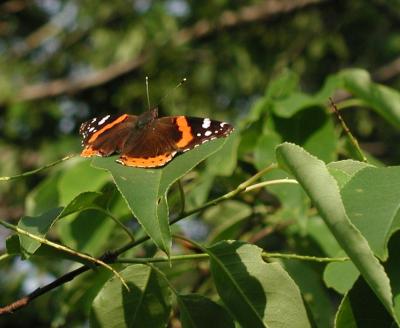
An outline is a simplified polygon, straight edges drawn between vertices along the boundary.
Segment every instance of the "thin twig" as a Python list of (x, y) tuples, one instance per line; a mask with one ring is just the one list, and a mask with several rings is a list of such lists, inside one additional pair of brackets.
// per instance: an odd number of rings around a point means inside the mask
[[(197, 254), (176, 255), (169, 258), (165, 257), (141, 258), (131, 258), (133, 259), (125, 258), (119, 259), (114, 262), (118, 263), (130, 264), (139, 263), (152, 263), (182, 261), (197, 260), (201, 260), (208, 259), (209, 255), (206, 253), (201, 253)], [(263, 252), (262, 255), (263, 259), (273, 258), (290, 259), (323, 263), (328, 262), (342, 262), (351, 260), (347, 257), (320, 257), (301, 255), (295, 254), (277, 253)]]
[(66, 156), (63, 158), (48, 164), (44, 166), (31, 171), (29, 171), (16, 175), (12, 176), (8, 176), (0, 177), (0, 181), (8, 181), (16, 179), (25, 177), (36, 174), (46, 169), (50, 168), (54, 166), (70, 159), (76, 156), (77, 156), (77, 154), (74, 154)]
[(45, 244), (49, 246), (64, 252), (81, 258), (88, 261), (104, 267), (111, 271), (115, 275), (119, 278), (124, 286), (129, 290), (129, 288), (124, 280), (120, 274), (108, 264), (101, 260), (90, 256), (83, 253), (78, 252), (65, 246), (55, 243), (44, 238), (30, 233), (14, 225), (4, 221), (0, 219), (0, 224), (8, 229), (12, 230), (19, 234), (24, 235), (43, 244)]
[[(261, 177), (272, 170), (277, 168), (277, 164), (273, 163), (257, 173), (253, 176), (244, 182), (240, 184), (237, 188), (227, 193), (226, 194), (206, 203), (199, 207), (190, 211), (184, 213), (185, 217), (190, 215), (196, 212), (198, 212), (217, 204), (225, 200), (230, 199), (243, 192), (246, 192), (252, 190), (251, 186), (255, 182)], [(179, 216), (176, 220), (180, 220)], [(245, 190), (249, 188), (249, 190)]]
[(248, 192), (252, 190), (261, 188), (267, 186), (277, 184), (298, 184), (297, 180), (286, 178), (285, 179), (281, 179), (266, 181), (254, 184), (248, 187), (244, 190), (244, 192)]
[(1, 254), (0, 257), (0, 261), (6, 260), (7, 259), (13, 256), (14, 255), (10, 254), (4, 253), (6, 254)]
[(264, 260), (270, 258), (291, 259), (299, 260), (304, 261), (309, 261), (322, 263), (339, 262), (345, 262), (351, 260), (347, 257), (320, 257), (301, 255), (296, 254), (292, 254), (269, 252), (264, 252), (263, 251), (262, 256)]
[(356, 151), (359, 160), (364, 162), (368, 162), (367, 158), (366, 158), (361, 149), (356, 138), (353, 136), (350, 130), (345, 122), (342, 117), (332, 98), (329, 98), (332, 107), (334, 112), (338, 118), (341, 124), (351, 143)]

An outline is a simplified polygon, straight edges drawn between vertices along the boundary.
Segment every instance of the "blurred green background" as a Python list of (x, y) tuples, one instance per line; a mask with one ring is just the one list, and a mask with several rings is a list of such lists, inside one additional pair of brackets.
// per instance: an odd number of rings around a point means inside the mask
[[(145, 77), (149, 76), (151, 104), (160, 104), (161, 115), (177, 115), (205, 116), (229, 121), (245, 130), (253, 127), (246, 121), (251, 108), (264, 94), (270, 83), (285, 74), (295, 75), (303, 92), (313, 93), (319, 90), (328, 76), (346, 68), (362, 68), (369, 71), (374, 81), (400, 89), (400, 3), (396, 1), (373, 0), (369, 1), (298, 0), (236, 1), (219, 0), (207, 1), (172, 0), (168, 1), (124, 0), (105, 1), (9, 0), (0, 3), (0, 176), (8, 176), (39, 167), (66, 155), (80, 151), (79, 125), (90, 117), (119, 113), (140, 114), (147, 108)], [(355, 110), (343, 112), (344, 117), (353, 133), (367, 152), (387, 164), (399, 163), (399, 131), (376, 113), (359, 106)], [(0, 268), (0, 304), (4, 305), (65, 271), (62, 264), (37, 261), (34, 267), (26, 262), (10, 262)], [(0, 185), (0, 217), (14, 223), (25, 213), (26, 195), (46, 177), (44, 173), (27, 179)], [(6, 322), (19, 327), (29, 319), (32, 326), (58, 321), (52, 316), (47, 295)], [(0, 249), (4, 249), (5, 231), (0, 229)], [(338, 101), (347, 96), (339, 90), (333, 97)], [(184, 76), (188, 80), (182, 88), (174, 89)], [(244, 155), (240, 160), (245, 168), (248, 161)], [(86, 322), (84, 318), (77, 317), (76, 323)]]

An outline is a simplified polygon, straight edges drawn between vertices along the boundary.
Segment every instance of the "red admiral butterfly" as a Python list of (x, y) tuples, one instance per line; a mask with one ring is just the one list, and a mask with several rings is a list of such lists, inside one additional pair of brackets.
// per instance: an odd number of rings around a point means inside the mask
[(201, 118), (181, 116), (174, 116), (158, 118), (158, 109), (154, 108), (138, 116), (125, 114), (118, 116), (107, 115), (100, 118), (95, 118), (82, 124), (79, 131), (83, 138), (82, 144), (84, 148), (80, 156), (84, 157), (99, 156), (109, 156), (115, 153), (120, 153), (120, 158), (116, 161), (126, 166), (141, 167), (160, 167), (169, 162), (178, 153), (187, 151), (201, 144), (214, 139), (227, 136), (233, 131), (233, 127), (228, 123), (211, 120), (207, 118)]

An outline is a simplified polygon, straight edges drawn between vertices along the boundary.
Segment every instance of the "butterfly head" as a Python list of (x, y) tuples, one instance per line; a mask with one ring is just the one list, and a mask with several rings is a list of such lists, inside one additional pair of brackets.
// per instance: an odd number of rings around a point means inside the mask
[(158, 116), (158, 107), (156, 107), (154, 108), (149, 110), (145, 112), (139, 116), (136, 124), (137, 128), (141, 129), (147, 126), (155, 120)]

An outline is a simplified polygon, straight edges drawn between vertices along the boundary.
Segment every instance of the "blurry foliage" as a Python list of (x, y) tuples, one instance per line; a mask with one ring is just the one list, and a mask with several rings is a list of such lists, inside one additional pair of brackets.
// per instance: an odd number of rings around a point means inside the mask
[[(173, 173), (182, 178), (188, 211), (229, 191), (275, 160), (275, 147), (285, 141), (296, 143), (323, 161), (340, 188), (340, 194), (350, 220), (361, 232), (377, 256), (384, 262), (396, 242), (398, 191), (387, 186), (399, 179), (397, 170), (383, 167), (400, 163), (400, 119), (400, 71), (394, 63), (400, 51), (400, 6), (394, 1), (259, 1), (117, 0), (111, 1), (9, 0), (0, 3), (0, 176), (8, 176), (39, 167), (68, 154), (80, 152), (79, 124), (91, 117), (119, 113), (140, 114), (147, 108), (144, 78), (149, 75), (151, 105), (159, 105), (162, 115), (180, 114), (226, 120), (233, 123), (237, 129), (220, 150), (189, 174), (179, 166), (185, 159), (174, 160)], [(345, 322), (361, 322), (357, 306), (365, 298), (378, 317), (392, 322), (382, 305), (386, 298), (378, 293), (376, 298), (358, 272), (368, 279), (370, 272), (347, 262), (326, 265), (288, 259), (281, 261), (284, 269), (273, 263), (253, 263), (248, 259), (262, 251), (258, 247), (235, 241), (221, 243), (205, 250), (214, 259), (210, 261), (178, 261), (158, 266), (177, 289), (163, 294), (161, 305), (155, 303), (147, 289), (155, 293), (166, 288), (164, 279), (146, 266), (128, 267), (121, 272), (134, 282), (141, 281), (138, 286), (150, 309), (161, 309), (160, 320), (167, 320), (173, 298), (171, 323), (179, 318), (187, 325), (197, 314), (195, 308), (211, 313), (228, 327), (233, 324), (231, 315), (236, 306), (245, 307), (250, 304), (231, 304), (224, 291), (231, 282), (224, 275), (224, 261), (233, 260), (241, 267), (231, 271), (240, 276), (243, 270), (270, 270), (291, 294), (290, 299), (271, 299), (271, 303), (300, 310), (289, 315), (286, 324), (310, 322), (317, 327), (332, 326), (336, 314), (337, 327), (345, 327)], [(311, 207), (316, 201), (299, 186), (275, 185), (244, 194), (199, 213), (171, 228), (173, 233), (181, 233), (210, 245), (222, 240), (235, 239), (255, 244), (268, 252), (276, 251), (319, 256), (345, 256), (337, 238), (327, 227), (330, 221)], [(90, 166), (90, 160), (72, 159), (48, 171), (22, 179), (0, 183), (0, 218), (16, 224), (22, 216), (38, 216), (59, 206), (65, 206), (85, 192), (98, 192), (110, 198), (106, 209), (130, 228), (138, 239), (144, 235), (132, 213), (131, 193), (136, 192), (135, 186), (117, 181), (122, 174), (112, 160), (96, 160), (95, 166), (109, 169), (117, 183), (118, 191), (109, 173)], [(73, 326), (84, 325), (90, 316), (93, 325), (100, 324), (103, 307), (115, 306), (101, 299), (118, 280), (109, 280), (110, 272), (100, 269), (87, 272), (53, 292), (39, 298), (15, 315), (0, 318), (0, 326)], [(55, 224), (46, 237), (97, 257), (121, 246), (130, 239), (103, 213), (94, 208), (59, 219), (50, 215), (47, 223)], [(5, 305), (75, 268), (76, 263), (44, 254), (22, 261), (16, 258), (0, 260), (0, 306)], [(371, 163), (382, 168), (368, 167), (359, 162), (333, 161), (357, 157), (336, 119), (327, 109), (328, 97), (335, 97), (343, 116)], [(161, 256), (152, 241), (124, 253), (124, 258)], [(167, 195), (171, 218), (177, 218), (180, 206), (179, 189), (174, 184)], [(393, 286), (394, 297), (399, 295), (394, 254), (384, 265)], [(374, 202), (380, 195), (386, 196), (383, 207), (394, 211), (374, 213)], [(270, 282), (261, 277), (257, 282), (265, 295), (275, 294)], [(374, 188), (373, 199), (352, 197), (361, 188)], [(280, 169), (269, 173), (268, 180), (284, 178), (289, 174)], [(171, 254), (184, 254), (186, 249), (174, 241)], [(238, 252), (218, 261), (219, 252), (234, 249)], [(263, 295), (249, 295), (250, 302), (263, 302)], [(360, 212), (369, 217), (366, 225), (356, 218)], [(182, 88), (174, 88), (184, 76), (189, 80)], [(259, 312), (248, 321), (257, 325)], [(376, 268), (377, 281), (382, 282), (381, 272)], [(243, 324), (246, 320), (235, 315), (235, 321)], [(142, 284), (145, 276), (155, 284)], [(382, 224), (378, 224), (370, 214), (375, 213)], [(399, 306), (395, 300), (394, 308), (399, 318)], [(1, 254), (6, 250), (5, 242), (0, 244)], [(271, 14), (264, 8), (279, 8)], [(385, 233), (375, 233), (384, 225)], [(241, 21), (247, 11), (250, 19)], [(116, 309), (115, 318), (122, 317)]]

